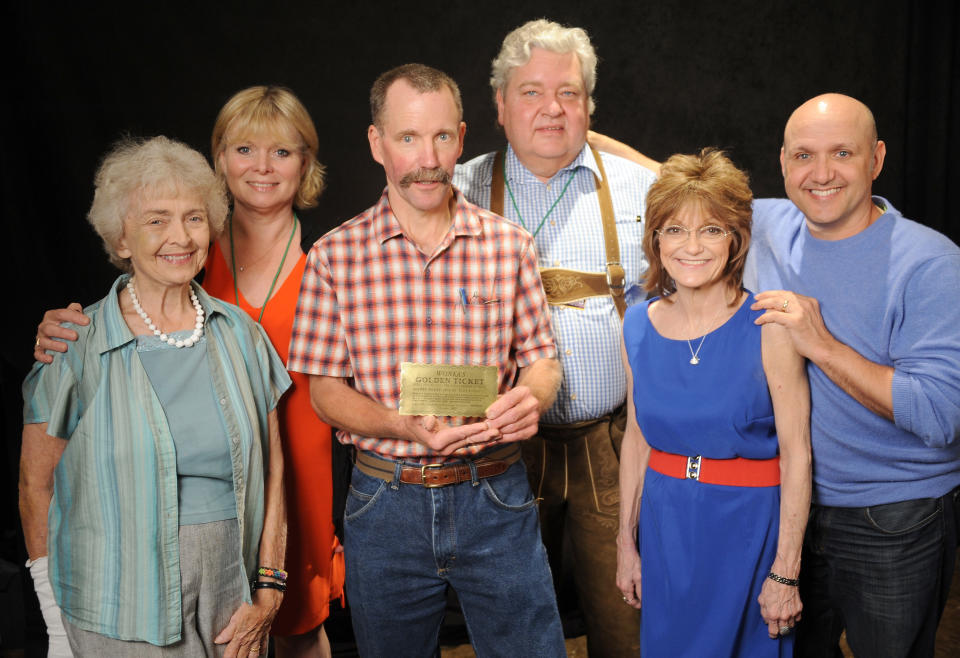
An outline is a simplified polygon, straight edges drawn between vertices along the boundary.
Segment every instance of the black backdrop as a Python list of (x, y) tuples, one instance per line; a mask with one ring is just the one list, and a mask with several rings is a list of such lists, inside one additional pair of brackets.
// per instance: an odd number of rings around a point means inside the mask
[(2, 212), (8, 246), (2, 259), (6, 314), (0, 383), (5, 444), (1, 453), (0, 528), (15, 527), (15, 485), (20, 381), (29, 365), (34, 332), (42, 310), (74, 300), (88, 303), (101, 297), (115, 274), (84, 218), (92, 197), (92, 177), (101, 155), (120, 134), (172, 136), (207, 153), (211, 126), (219, 107), (234, 91), (253, 84), (276, 83), (292, 87), (311, 112), (320, 133), (320, 158), (329, 167), (328, 188), (318, 207), (301, 218), (330, 228), (372, 204), (384, 184), (382, 170), (370, 158), (366, 139), (368, 87), (379, 72), (403, 62), (420, 61), (446, 70), (462, 85), (467, 125), (465, 158), (501, 146), (488, 84), (489, 64), (504, 34), (527, 19), (543, 16), (588, 29), (600, 58), (594, 127), (622, 139), (657, 159), (711, 145), (727, 148), (736, 162), (749, 171), (757, 196), (783, 196), (777, 159), (783, 124), (793, 107), (822, 91), (839, 91), (860, 98), (873, 109), (889, 153), (876, 190), (909, 216), (960, 239), (960, 225), (947, 210), (948, 191), (960, 185), (960, 85), (959, 10), (956, 3), (894, 0), (785, 3), (776, 1), (525, 1), (370, 3), (278, 2), (30, 3), (20, 0), (0, 9), (5, 85), (0, 175)]

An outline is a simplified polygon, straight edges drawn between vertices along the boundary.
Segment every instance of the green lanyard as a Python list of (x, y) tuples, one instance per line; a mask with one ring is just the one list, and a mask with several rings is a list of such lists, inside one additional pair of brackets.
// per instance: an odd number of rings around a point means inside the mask
[[(535, 231), (531, 235), (536, 238), (546, 220), (564, 196), (572, 181), (576, 170), (572, 169), (561, 193), (548, 210), (541, 220)], [(506, 167), (503, 168), (504, 182), (508, 192), (514, 209), (522, 225), (527, 228), (525, 221), (522, 216), (515, 198), (506, 176)]]
[[(274, 289), (276, 283), (283, 268), (287, 254), (296, 230), (298, 219), (294, 212), (292, 228), (281, 262), (275, 274), (256, 322), (260, 323), (264, 314), (265, 309)], [(239, 295), (238, 288), (232, 222), (232, 215), (229, 219), (229, 231), (231, 255), (231, 266), (234, 284), (235, 300), (236, 305), (239, 306)]]

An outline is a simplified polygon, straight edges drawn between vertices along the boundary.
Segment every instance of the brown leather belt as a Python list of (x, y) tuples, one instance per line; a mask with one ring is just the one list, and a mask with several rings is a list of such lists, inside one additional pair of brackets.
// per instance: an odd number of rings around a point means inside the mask
[[(442, 487), (473, 480), (469, 461), (463, 462), (426, 464), (419, 466), (401, 466), (400, 482), (407, 484), (415, 484), (430, 488)], [(493, 477), (504, 473), (509, 467), (520, 459), (521, 453), (519, 445), (514, 443), (483, 454), (473, 461), (478, 479)], [(358, 451), (355, 465), (361, 472), (388, 482), (394, 481), (396, 461), (376, 456), (368, 452)]]

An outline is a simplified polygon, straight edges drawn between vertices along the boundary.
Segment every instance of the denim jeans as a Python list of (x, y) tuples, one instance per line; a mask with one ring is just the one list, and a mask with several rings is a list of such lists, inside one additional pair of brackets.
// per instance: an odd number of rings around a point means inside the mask
[(802, 620), (798, 626), (796, 657), (841, 657), (838, 642), (845, 627), (849, 645), (855, 655), (877, 657), (933, 656), (936, 631), (950, 588), (958, 540), (957, 528), (960, 523), (960, 487), (942, 497), (919, 499), (862, 508), (812, 506), (803, 549), (800, 590), (803, 605)]
[(398, 462), (393, 483), (372, 477), (354, 468), (345, 513), (346, 590), (359, 651), (362, 656), (416, 657), (439, 656), (438, 635), (444, 612), (448, 585), (456, 591), (477, 656), (565, 656), (564, 642), (546, 552), (540, 539), (538, 515), (522, 461), (518, 461), (497, 477), (474, 480), (440, 488), (400, 483)]

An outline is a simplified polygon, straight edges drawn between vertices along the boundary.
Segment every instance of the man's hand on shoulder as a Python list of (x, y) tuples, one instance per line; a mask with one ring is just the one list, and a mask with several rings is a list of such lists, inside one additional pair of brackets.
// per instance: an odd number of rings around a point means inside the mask
[(801, 355), (817, 363), (827, 358), (830, 347), (836, 340), (826, 327), (821, 314), (818, 301), (814, 298), (783, 290), (770, 290), (755, 295), (755, 300), (750, 309), (766, 311), (754, 322), (759, 325), (770, 323), (776, 323), (787, 329), (796, 350)]
[(49, 350), (63, 353), (67, 351), (68, 345), (65, 341), (77, 341), (78, 335), (76, 331), (60, 326), (67, 322), (82, 326), (88, 325), (90, 319), (82, 313), (82, 307), (78, 302), (70, 303), (66, 308), (49, 310), (45, 313), (41, 322), (38, 326), (34, 352), (34, 359), (40, 362), (48, 364), (53, 361), (53, 356), (45, 352)]

